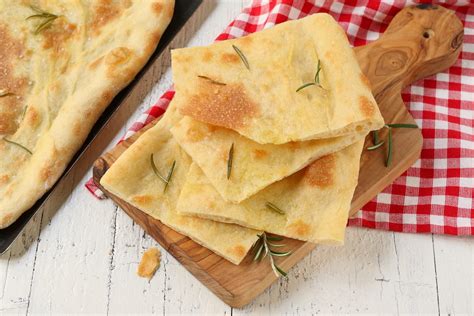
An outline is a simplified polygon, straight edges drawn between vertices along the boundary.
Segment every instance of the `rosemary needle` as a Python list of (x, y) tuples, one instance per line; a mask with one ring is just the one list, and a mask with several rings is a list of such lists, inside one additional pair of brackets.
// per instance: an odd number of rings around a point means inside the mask
[(208, 80), (210, 82), (214, 84), (219, 85), (225, 86), (226, 84), (215, 80), (209, 77), (201, 75), (196, 76), (202, 79)]
[(15, 145), (21, 148), (26, 151), (31, 155), (33, 154), (31, 150), (30, 150), (24, 146), (16, 142), (10, 140), (4, 137), (3, 140), (8, 143)]
[(274, 204), (270, 202), (268, 202), (265, 204), (267, 208), (271, 209), (271, 210), (283, 215), (286, 213)]
[(370, 151), (374, 150), (380, 147), (384, 144), (384, 141), (382, 141), (378, 143), (377, 144), (366, 148), (369, 152)]
[(374, 145), (377, 145), (379, 142), (379, 137), (378, 132), (379, 131), (375, 130), (373, 132), (373, 141)]
[(170, 182), (174, 169), (175, 169), (176, 161), (173, 161), (172, 165), (168, 173), (168, 177), (167, 175), (165, 186), (163, 192), (165, 192)]
[(388, 124), (384, 125), (387, 127), (396, 128), (417, 128), (419, 127), (415, 124), (404, 124), (396, 123), (394, 124)]
[(316, 85), (316, 83), (310, 82), (312, 83), (307, 83), (299, 87), (296, 91), (297, 92), (298, 92), (303, 89), (310, 86)]
[(317, 71), (315, 75), (314, 82), (319, 85), (320, 85), (320, 80), (319, 75), (321, 70), (320, 61), (321, 60), (318, 60)]
[(386, 161), (385, 163), (386, 167), (389, 167), (391, 163), (392, 159), (392, 128), (390, 127), (388, 127), (388, 151)]
[(231, 147), (230, 147), (228, 155), (227, 168), (227, 179), (230, 179), (232, 168), (233, 161), (234, 147), (234, 143), (232, 143)]
[(154, 162), (154, 154), (151, 154), (150, 159), (151, 165), (154, 172), (158, 177), (158, 178), (166, 184), (167, 182), (166, 178), (165, 178), (161, 175), (157, 169), (157, 168)]
[(237, 46), (233, 45), (232, 46), (233, 48), (236, 52), (248, 70), (250, 70), (250, 67), (247, 59), (240, 49)]

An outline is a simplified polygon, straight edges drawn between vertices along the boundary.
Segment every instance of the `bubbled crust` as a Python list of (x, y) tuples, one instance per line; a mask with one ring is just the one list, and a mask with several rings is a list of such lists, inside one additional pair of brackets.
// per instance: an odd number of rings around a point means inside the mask
[[(150, 57), (172, 17), (174, 8), (174, 0), (159, 0), (151, 2), (124, 0), (115, 1), (107, 0), (93, 1), (87, 5), (89, 19), (86, 24), (72, 26), (65, 22), (57, 21), (45, 34), (39, 34), (34, 39), (42, 42), (39, 50), (33, 52), (32, 59), (37, 53), (48, 57), (48, 60), (63, 61), (60, 56), (54, 57), (54, 52), (58, 51), (54, 45), (47, 46), (49, 36), (61, 36), (66, 32), (77, 34), (77, 38), (69, 39), (70, 43), (60, 52), (70, 53), (71, 58), (76, 58), (73, 65), (64, 64), (64, 68), (53, 85), (53, 97), (59, 95), (63, 98), (61, 104), (52, 112), (38, 111), (36, 107), (41, 107), (41, 99), (30, 97), (38, 101), (27, 111), (24, 125), (9, 127), (8, 122), (3, 125), (16, 131), (15, 138), (27, 143), (34, 155), (29, 155), (17, 148), (10, 148), (0, 141), (0, 152), (10, 155), (8, 160), (0, 158), (0, 165), (10, 165), (14, 157), (18, 157), (21, 162), (15, 175), (0, 174), (0, 228), (7, 227), (36, 202), (58, 179), (74, 154), (82, 144), (97, 119), (116, 94), (130, 82)], [(51, 2), (48, 12), (62, 13), (63, 8), (55, 7)], [(56, 35), (52, 34), (61, 30), (60, 23), (64, 23), (63, 31)], [(74, 54), (79, 47), (84, 47), (80, 54)], [(31, 125), (28, 121), (38, 125), (35, 130)], [(24, 29), (25, 34), (31, 33), (31, 29)], [(37, 136), (33, 137), (33, 130)]]

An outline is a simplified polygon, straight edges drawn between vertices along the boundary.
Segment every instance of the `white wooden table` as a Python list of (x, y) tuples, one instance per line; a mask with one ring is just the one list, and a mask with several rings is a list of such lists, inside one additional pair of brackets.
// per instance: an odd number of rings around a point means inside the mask
[[(288, 280), (280, 280), (244, 309), (232, 309), (223, 303), (189, 273), (170, 255), (163, 251), (161, 268), (150, 282), (136, 276), (137, 265), (144, 250), (151, 246), (161, 247), (127, 216), (110, 201), (99, 201), (91, 197), (83, 185), (90, 175), (90, 166), (99, 154), (113, 145), (135, 118), (159, 97), (171, 83), (169, 49), (147, 74), (141, 84), (127, 100), (126, 105), (114, 117), (108, 127), (92, 145), (41, 212), (30, 222), (21, 238), (0, 259), (0, 314), (59, 313), (146, 313), (169, 314), (243, 314), (378, 313), (473, 314), (474, 260), (473, 239), (431, 235), (402, 234), (364, 229), (348, 228), (345, 247), (319, 247), (290, 271)], [(170, 46), (171, 48), (210, 43), (244, 6), (240, 0), (206, 1)]]

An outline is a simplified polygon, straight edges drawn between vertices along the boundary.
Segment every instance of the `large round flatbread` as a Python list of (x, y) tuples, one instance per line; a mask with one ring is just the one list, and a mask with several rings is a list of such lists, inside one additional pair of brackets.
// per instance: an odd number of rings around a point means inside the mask
[[(8, 226), (37, 201), (57, 180), (74, 154), (83, 142), (95, 121), (116, 94), (130, 82), (150, 57), (172, 17), (174, 8), (174, 0), (164, 0), (146, 1), (142, 0), (50, 1), (11, 1), (1, 0), (0, 5), (0, 96), (0, 141), (0, 228)], [(48, 22), (48, 14), (53, 14), (58, 17)]]

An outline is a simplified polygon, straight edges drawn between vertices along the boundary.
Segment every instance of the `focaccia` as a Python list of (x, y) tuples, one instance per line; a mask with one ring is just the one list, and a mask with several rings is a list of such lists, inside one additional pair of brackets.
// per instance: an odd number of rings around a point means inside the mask
[(360, 158), (364, 140), (361, 140), (343, 149), (318, 159), (304, 169), (286, 178), (267, 187), (253, 196), (237, 204), (226, 202), (221, 197), (197, 165), (193, 163), (188, 174), (178, 202), (177, 209), (180, 214), (190, 215), (230, 223), (235, 223), (243, 226), (297, 239), (318, 243), (335, 244), (342, 244), (344, 240), (344, 234), (349, 214), (351, 201), (356, 187), (359, 173)]
[[(269, 144), (260, 144), (242, 136), (236, 132), (225, 128), (215, 126), (197, 121), (189, 117), (185, 117), (174, 126), (171, 131), (176, 140), (198, 166), (223, 198), (227, 201), (237, 203), (242, 201), (271, 184), (288, 176), (298, 171), (319, 158), (342, 149), (365, 137), (366, 133), (356, 133), (332, 138), (288, 143), (279, 145)], [(231, 172), (228, 178), (228, 163), (230, 147), (233, 147), (233, 152)]]
[(298, 20), (286, 22), (273, 27), (241, 38), (219, 42), (205, 47), (191, 47), (172, 51), (172, 67), (176, 104), (182, 114), (202, 122), (234, 130), (245, 137), (261, 144), (281, 144), (290, 142), (334, 137), (378, 129), (384, 125), (383, 119), (372, 95), (368, 80), (363, 74), (343, 30), (332, 17), (326, 14), (315, 14)]
[(72, 1), (68, 0), (38, 1), (29, 0), (15, 1), (0, 0), (0, 229), (8, 226), (37, 201), (57, 180), (74, 154), (81, 145), (98, 117), (116, 94), (130, 82), (150, 57), (172, 17), (174, 8), (174, 0), (96, 0)]
[[(179, 116), (171, 103), (163, 118), (155, 125), (138, 138), (119, 158), (103, 176), (100, 183), (110, 192), (168, 226), (185, 235), (233, 263), (238, 265), (258, 238), (259, 231), (235, 225), (178, 214), (176, 210), (176, 205), (191, 164), (191, 159), (180, 147), (169, 132), (169, 128), (178, 120)], [(163, 182), (157, 173), (166, 178), (174, 165), (168, 186)], [(155, 164), (156, 170), (152, 168), (151, 158)]]

